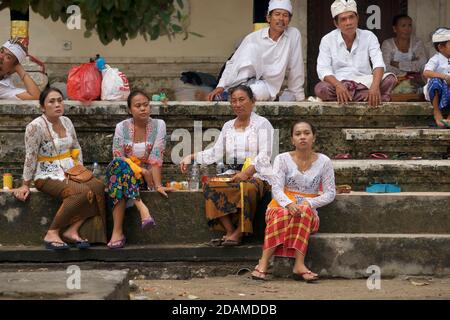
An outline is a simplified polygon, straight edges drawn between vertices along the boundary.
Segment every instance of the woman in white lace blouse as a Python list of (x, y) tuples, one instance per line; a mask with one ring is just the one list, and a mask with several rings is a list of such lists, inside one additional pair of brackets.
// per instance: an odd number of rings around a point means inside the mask
[(229, 177), (229, 181), (212, 181), (204, 184), (203, 190), (206, 203), (206, 214), (209, 226), (214, 230), (226, 232), (225, 237), (211, 240), (212, 245), (235, 246), (240, 244), (244, 234), (253, 234), (253, 221), (257, 208), (258, 203), (268, 189), (268, 185), (260, 179), (258, 167), (260, 163), (269, 162), (272, 154), (272, 149), (274, 130), (269, 121), (253, 112), (255, 101), (252, 90), (248, 86), (240, 85), (229, 90), (231, 98), (231, 105), (236, 118), (225, 123), (218, 138), (215, 143), (213, 148), (185, 157), (180, 164), (181, 172), (186, 172), (189, 164), (194, 160), (200, 164), (224, 163), (227, 169), (226, 173)]
[(88, 240), (81, 237), (81, 235), (88, 237), (90, 242), (106, 243), (104, 184), (95, 178), (85, 183), (79, 183), (66, 179), (65, 172), (77, 164), (82, 164), (82, 153), (72, 121), (63, 115), (64, 111), (63, 95), (58, 89), (49, 88), (40, 94), (39, 100), (43, 115), (35, 119), (26, 127), (25, 138), (26, 155), (23, 173), (23, 185), (13, 193), (18, 200), (25, 201), (29, 196), (32, 179), (37, 189), (51, 196), (62, 200), (62, 204), (44, 238), (46, 249), (57, 250), (69, 249), (68, 244), (61, 239), (60, 232), (63, 232), (63, 236), (66, 241), (74, 242), (79, 249), (84, 249), (90, 246)]
[(425, 47), (423, 42), (412, 34), (413, 31), (412, 20), (408, 15), (399, 15), (394, 17), (393, 22), (393, 29), (396, 36), (384, 41), (381, 48), (387, 72), (391, 72), (395, 74), (400, 81), (392, 93), (416, 93), (419, 87), (423, 87), (425, 83), (421, 75), (428, 58)]
[(318, 279), (318, 275), (310, 271), (305, 265), (304, 260), (307, 252), (309, 236), (319, 230), (319, 217), (316, 209), (331, 203), (334, 199), (336, 194), (334, 172), (331, 160), (327, 156), (312, 151), (316, 136), (316, 129), (310, 123), (301, 121), (296, 123), (291, 130), (291, 142), (296, 147), (294, 151), (281, 154), (275, 158), (272, 174), (265, 174), (263, 178), (271, 183), (273, 199), (269, 205), (266, 214), (266, 225), (264, 246), (262, 256), (251, 276), (257, 280), (265, 280), (269, 260), (273, 255), (294, 258), (295, 262), (293, 273), (296, 280), (314, 281)]

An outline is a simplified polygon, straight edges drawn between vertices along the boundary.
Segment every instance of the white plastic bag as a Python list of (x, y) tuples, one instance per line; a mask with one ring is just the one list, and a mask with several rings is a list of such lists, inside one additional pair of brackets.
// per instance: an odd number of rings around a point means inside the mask
[(102, 82), (102, 86), (101, 99), (108, 101), (122, 101), (127, 100), (130, 93), (130, 89), (128, 80), (126, 76), (116, 68), (112, 68), (108, 65), (105, 65), (105, 69), (102, 70), (102, 75), (103, 77)]

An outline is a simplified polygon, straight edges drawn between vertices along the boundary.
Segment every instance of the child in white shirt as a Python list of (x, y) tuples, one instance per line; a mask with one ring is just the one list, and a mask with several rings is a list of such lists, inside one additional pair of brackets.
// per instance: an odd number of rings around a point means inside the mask
[(428, 83), (424, 88), (424, 93), (427, 100), (432, 102), (434, 109), (434, 117), (436, 124), (440, 127), (445, 127), (450, 128), (450, 114), (446, 120), (442, 114), (442, 110), (450, 111), (450, 33), (450, 29), (446, 28), (439, 28), (433, 35), (433, 43), (438, 53), (431, 58), (425, 67), (423, 75), (428, 79)]

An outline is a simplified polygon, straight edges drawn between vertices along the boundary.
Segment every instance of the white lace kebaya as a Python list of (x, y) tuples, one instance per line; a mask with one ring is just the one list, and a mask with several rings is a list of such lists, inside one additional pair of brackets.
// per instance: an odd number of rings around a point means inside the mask
[[(231, 120), (225, 123), (213, 147), (204, 151), (197, 153), (195, 158), (198, 163), (208, 165), (215, 163), (222, 162), (226, 164), (233, 164), (233, 159), (237, 159), (237, 164), (243, 164), (246, 158), (249, 157), (252, 159), (251, 164), (256, 166), (258, 172), (258, 163), (262, 162), (266, 162), (271, 158), (272, 154), (274, 131), (273, 127), (267, 119), (256, 114), (252, 113), (250, 117), (250, 122), (248, 127), (243, 131), (236, 130), (234, 126), (236, 119)], [(235, 172), (228, 171), (227, 173), (231, 174)]]
[(320, 194), (320, 186), (322, 183), (323, 191), (317, 198), (304, 198), (310, 205), (312, 209), (316, 209), (331, 203), (334, 199), (336, 194), (334, 170), (332, 165), (332, 161), (326, 156), (319, 153), (318, 158), (307, 171), (303, 172), (299, 170), (297, 165), (292, 158), (289, 152), (278, 155), (275, 159), (273, 167), (273, 174), (261, 176), (262, 178), (270, 183), (272, 187), (272, 197), (284, 208), (292, 202), (284, 192), (285, 188), (291, 191), (306, 194)]
[[(46, 119), (45, 114), (43, 116), (35, 119), (27, 125), (25, 135), (25, 141), (26, 153), (23, 174), (23, 179), (26, 181), (44, 179), (49, 179), (63, 181), (65, 177), (63, 169), (66, 171), (74, 166), (74, 161), (71, 157), (60, 160), (50, 161), (38, 161), (38, 157), (54, 157), (68, 152), (72, 149), (79, 149), (78, 162), (82, 165), (82, 154), (80, 145), (78, 141), (74, 127), (70, 119), (63, 116), (60, 117), (61, 122), (66, 131), (66, 137), (61, 139), (53, 129), (53, 124)], [(51, 140), (53, 140), (58, 150), (56, 152)], [(47, 122), (51, 137), (49, 135), (45, 122)]]

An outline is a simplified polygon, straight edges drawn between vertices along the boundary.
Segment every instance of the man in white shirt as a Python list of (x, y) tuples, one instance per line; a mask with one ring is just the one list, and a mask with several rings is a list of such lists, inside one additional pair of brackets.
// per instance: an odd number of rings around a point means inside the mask
[(359, 17), (357, 11), (357, 3), (353, 0), (336, 0), (331, 7), (332, 16), (335, 21), (336, 29), (323, 37), (320, 46), (320, 51), (317, 63), (317, 70), (320, 81), (315, 88), (315, 95), (325, 101), (337, 101), (341, 104), (346, 104), (351, 101), (368, 101), (370, 106), (377, 106), (384, 102), (390, 101), (390, 95), (397, 82), (396, 76), (392, 74), (385, 74), (385, 65), (378, 40), (372, 32), (365, 30), (358, 29)]
[(227, 100), (227, 89), (242, 84), (249, 85), (258, 101), (274, 101), (279, 93), (287, 72), (289, 72), (288, 81), (288, 87), (281, 96), (279, 100), (290, 101), (300, 101), (305, 99), (304, 90), (304, 71), (301, 35), (298, 29), (288, 26), (292, 17), (292, 5), (290, 0), (271, 0), (269, 4), (267, 19), (269, 27), (253, 32), (246, 37), (233, 56), (227, 63), (217, 88), (207, 95), (208, 101), (217, 100)]
[[(0, 99), (17, 100), (39, 100), (40, 91), (36, 84), (23, 68), (22, 64), (27, 55), (26, 51), (22, 44), (16, 40), (8, 40), (0, 49)], [(16, 88), (12, 83), (10, 75), (17, 73), (25, 84), (26, 89)]]

